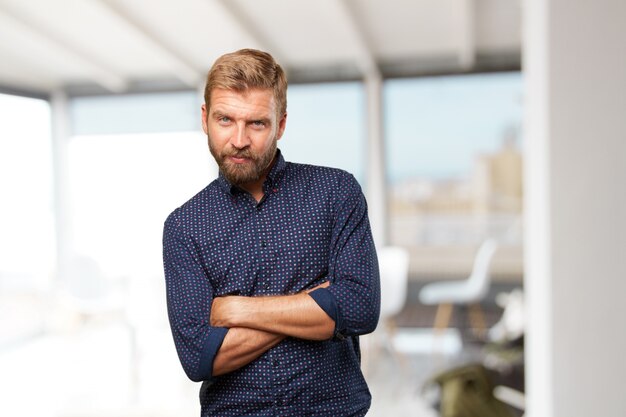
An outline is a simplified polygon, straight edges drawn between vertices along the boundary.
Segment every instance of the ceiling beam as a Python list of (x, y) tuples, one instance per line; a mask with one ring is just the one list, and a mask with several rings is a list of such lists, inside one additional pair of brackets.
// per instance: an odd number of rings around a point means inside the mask
[(260, 49), (271, 53), (275, 60), (280, 63), (284, 70), (286, 71), (286, 64), (285, 57), (281, 52), (279, 48), (273, 43), (260, 31), (256, 22), (252, 19), (239, 7), (235, 1), (229, 0), (213, 0), (210, 4), (219, 6), (225, 14), (231, 17), (233, 23), (237, 25), (237, 29), (256, 41)]
[(109, 91), (114, 92), (120, 92), (125, 90), (127, 82), (123, 77), (108, 67), (106, 63), (100, 61), (88, 51), (86, 51), (74, 44), (69, 39), (65, 39), (57, 33), (46, 28), (45, 26), (33, 21), (32, 17), (26, 16), (22, 11), (15, 7), (3, 2), (0, 6), (0, 12), (4, 18), (8, 20), (27, 36), (31, 37), (39, 43), (49, 49), (58, 51), (66, 56), (71, 57), (72, 61), (79, 65), (83, 66), (90, 75), (94, 82)]
[(18, 87), (11, 85), (0, 84), (0, 94), (11, 95), (44, 100), (49, 100), (50, 96), (50, 93), (43, 91), (38, 91), (31, 88), (26, 89)]
[(158, 32), (148, 27), (139, 20), (133, 16), (117, 2), (109, 0), (90, 0), (100, 4), (143, 37), (147, 41), (156, 49), (160, 52), (163, 57), (167, 59), (174, 70), (174, 76), (188, 86), (194, 88), (202, 81), (201, 71), (196, 68), (188, 59), (178, 52), (178, 50), (170, 45)]
[(357, 54), (357, 65), (365, 78), (371, 77), (380, 78), (381, 74), (371, 48), (368, 43), (365, 32), (360, 25), (352, 11), (345, 0), (330, 1), (329, 4), (335, 5), (335, 12), (341, 19), (344, 23), (344, 27), (348, 29), (353, 47)]

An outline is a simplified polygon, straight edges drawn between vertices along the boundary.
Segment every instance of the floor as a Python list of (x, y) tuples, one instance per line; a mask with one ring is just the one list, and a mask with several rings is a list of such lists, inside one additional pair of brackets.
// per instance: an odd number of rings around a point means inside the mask
[[(404, 328), (397, 330), (394, 340), (395, 353), (383, 346), (377, 346), (374, 340), (368, 344), (367, 337), (364, 341), (363, 369), (372, 394), (372, 406), (367, 416), (374, 417), (401, 416), (434, 417), (438, 415), (431, 405), (436, 399), (431, 395), (433, 386), (428, 384), (429, 379), (448, 366), (462, 352), (461, 342), (458, 332), (453, 331), (434, 337), (431, 329)], [(369, 337), (376, 340), (376, 335)]]

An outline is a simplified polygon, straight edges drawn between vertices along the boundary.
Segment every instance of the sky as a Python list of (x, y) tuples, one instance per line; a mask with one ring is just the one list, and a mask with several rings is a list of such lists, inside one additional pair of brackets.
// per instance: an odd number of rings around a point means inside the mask
[(522, 79), (519, 72), (456, 76), (434, 77), (415, 79), (392, 80), (388, 82), (385, 91), (385, 121), (387, 146), (387, 158), (390, 180), (395, 180), (413, 177), (440, 178), (461, 177), (471, 169), (472, 159), (476, 153), (492, 151), (500, 147), (503, 135), (509, 128), (520, 129), (522, 120)]
[(363, 88), (359, 82), (316, 85), (299, 85), (288, 87), (288, 109), (287, 126), (283, 139), (278, 143), (286, 159), (298, 162), (330, 166), (344, 169), (354, 174), (361, 181), (365, 178), (364, 169), (366, 162), (365, 146), (367, 141), (365, 121), (365, 105)]

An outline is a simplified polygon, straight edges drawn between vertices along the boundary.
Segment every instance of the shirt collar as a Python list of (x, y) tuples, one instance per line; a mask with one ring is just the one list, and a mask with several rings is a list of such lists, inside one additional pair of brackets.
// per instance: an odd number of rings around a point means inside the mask
[[(275, 161), (269, 173), (268, 174), (263, 186), (264, 190), (270, 187), (275, 188), (279, 183), (287, 165), (280, 149), (277, 149)], [(243, 191), (237, 186), (229, 182), (220, 169), (217, 181), (220, 187), (225, 191), (233, 195)]]

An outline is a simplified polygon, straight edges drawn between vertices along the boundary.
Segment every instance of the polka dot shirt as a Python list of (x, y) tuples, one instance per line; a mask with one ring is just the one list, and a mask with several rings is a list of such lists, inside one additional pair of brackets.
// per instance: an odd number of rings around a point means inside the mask
[[(168, 314), (174, 340), (181, 363), (190, 379), (203, 382), (200, 392), (202, 416), (364, 416), (370, 406), (371, 396), (360, 369), (359, 335), (372, 332), (377, 325), (380, 303), (380, 290), (377, 260), (367, 215), (367, 206), (359, 185), (351, 174), (338, 169), (288, 163), (278, 150), (277, 160), (263, 185), (264, 196), (258, 204), (249, 194), (230, 184), (222, 175), (170, 215), (165, 223), (163, 242)], [(209, 325), (210, 308), (213, 298), (226, 295), (257, 296), (294, 294), (316, 286), (326, 280), (331, 282), (330, 286), (309, 293), (324, 311), (335, 320), (335, 335), (331, 340), (315, 341), (288, 338), (247, 365), (228, 374), (212, 377), (211, 372), (214, 358), (228, 329)]]

